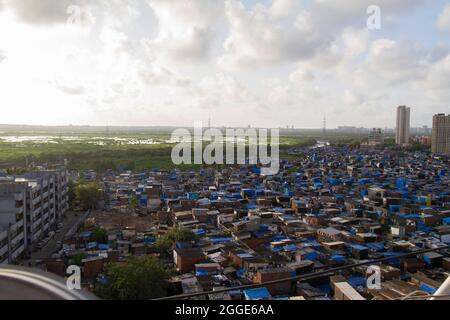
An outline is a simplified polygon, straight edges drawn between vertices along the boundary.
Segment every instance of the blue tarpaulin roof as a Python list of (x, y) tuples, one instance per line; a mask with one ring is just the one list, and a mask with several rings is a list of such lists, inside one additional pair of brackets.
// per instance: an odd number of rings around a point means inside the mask
[(85, 231), (87, 232), (83, 232), (79, 234), (79, 237), (83, 238), (87, 238), (91, 237), (92, 233), (91, 231)]
[(110, 247), (110, 245), (108, 244), (98, 244), (98, 249), (101, 250), (108, 250)]
[(367, 280), (365, 277), (359, 276), (349, 276), (347, 280), (349, 284), (353, 287), (357, 287), (361, 286), (365, 287), (367, 284)]
[(147, 244), (151, 244), (156, 242), (156, 238), (155, 237), (151, 237), (147, 236), (145, 237), (144, 238), (144, 243)]
[(219, 237), (221, 238), (212, 238), (210, 239), (213, 244), (218, 244), (222, 243), (231, 242), (234, 240), (231, 238)]
[(335, 261), (345, 261), (346, 259), (346, 257), (341, 255), (332, 255), (330, 258)]
[(271, 297), (271, 295), (267, 288), (263, 287), (262, 288), (258, 288), (246, 290), (243, 291), (245, 296), (246, 300), (257, 300), (270, 299)]
[(368, 248), (364, 246), (355, 244), (351, 244), (350, 246), (349, 244), (350, 248), (361, 251), (366, 250), (368, 250)]
[(201, 276), (206, 276), (208, 275), (208, 271), (206, 270), (199, 270), (197, 271), (196, 272), (196, 276), (203, 277)]
[(384, 244), (382, 243), (368, 243), (367, 245), (371, 250), (378, 251), (383, 251), (384, 249)]
[(198, 236), (204, 236), (206, 233), (207, 232), (203, 229), (196, 229), (198, 230), (194, 230), (194, 233)]
[(437, 288), (434, 288), (424, 283), (423, 282), (420, 286), (420, 289), (428, 293), (433, 294), (437, 291)]
[(289, 244), (291, 245), (287, 245), (282, 248), (286, 251), (297, 251), (298, 249), (298, 247), (294, 244)]
[(89, 248), (96, 248), (97, 247), (97, 243), (95, 242), (91, 242), (86, 245), (88, 249)]

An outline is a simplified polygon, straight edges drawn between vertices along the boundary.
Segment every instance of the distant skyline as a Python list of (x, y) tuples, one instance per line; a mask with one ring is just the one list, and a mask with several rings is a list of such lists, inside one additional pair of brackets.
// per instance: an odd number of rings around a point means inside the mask
[[(0, 0), (0, 107), (2, 124), (128, 126), (193, 126), (195, 121), (202, 121), (206, 125), (210, 116), (212, 126), (261, 127), (321, 128), (324, 115), (329, 128), (343, 126), (395, 128), (396, 106), (405, 105), (411, 108), (411, 127), (431, 126), (433, 114), (450, 112), (450, 1), (400, 0), (270, 0), (252, 1), (182, 0), (178, 1), (156, 0)], [(369, 30), (366, 25), (368, 5), (377, 4), (381, 10), (381, 30)], [(81, 24), (77, 24), (79, 8), (81, 13)]]

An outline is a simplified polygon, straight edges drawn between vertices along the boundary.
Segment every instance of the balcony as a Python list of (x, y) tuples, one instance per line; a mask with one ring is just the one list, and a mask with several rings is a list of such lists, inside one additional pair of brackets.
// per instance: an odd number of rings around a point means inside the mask
[(23, 238), (24, 240), (24, 235), (23, 231), (19, 233), (12, 239), (13, 244), (14, 243), (20, 242)]
[(8, 252), (8, 246), (7, 244), (1, 247), (0, 248), (0, 256), (2, 256)]
[(13, 252), (11, 256), (14, 261), (18, 256), (24, 252), (25, 247), (23, 243), (21, 245), (16, 248), (16, 249), (11, 252)]
[(41, 196), (37, 197), (32, 200), (32, 206), (34, 206), (38, 205), (41, 201), (41, 197), (39, 197)]
[(33, 234), (32, 241), (38, 241), (40, 237), (42, 234), (42, 229), (39, 230)]
[(33, 230), (39, 230), (40, 228), (41, 223), (42, 225), (42, 219), (40, 218), (34, 222), (32, 226), (33, 228)]

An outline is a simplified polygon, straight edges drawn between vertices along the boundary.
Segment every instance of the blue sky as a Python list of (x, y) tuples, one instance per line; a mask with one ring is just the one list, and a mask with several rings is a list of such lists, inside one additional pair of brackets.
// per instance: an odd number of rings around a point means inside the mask
[[(450, 111), (450, 1), (402, 0), (304, 0), (219, 1), (215, 0), (42, 0), (0, 1), (0, 84), (3, 93), (0, 97), (0, 105), (7, 111), (2, 117), (2, 123), (46, 124), (133, 125), (164, 125), (185, 126), (212, 118), (213, 125), (275, 127), (291, 126), (307, 128), (321, 127), (324, 115), (330, 127), (349, 125), (372, 127), (394, 127), (395, 106), (406, 104), (412, 108), (411, 120), (413, 126), (430, 125), (433, 113)], [(377, 4), (381, 11), (381, 30), (367, 30), (367, 6)], [(79, 20), (73, 18), (66, 10), (75, 5), (79, 10)]]

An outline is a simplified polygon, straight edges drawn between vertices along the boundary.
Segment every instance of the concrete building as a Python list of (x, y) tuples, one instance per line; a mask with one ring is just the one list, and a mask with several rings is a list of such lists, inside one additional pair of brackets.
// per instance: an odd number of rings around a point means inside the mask
[(431, 149), (433, 153), (444, 154), (450, 154), (450, 115), (438, 114), (433, 117), (433, 125), (432, 134)]
[(27, 247), (27, 224), (26, 215), (27, 199), (26, 197), (27, 185), (22, 183), (16, 183), (12, 181), (2, 181), (0, 184), (0, 263), (11, 263), (25, 251)]
[(369, 145), (380, 145), (384, 143), (384, 139), (382, 129), (380, 128), (374, 128), (370, 131), (369, 136)]
[(65, 170), (57, 170), (55, 171), (36, 172), (27, 174), (22, 177), (9, 177), (5, 178), (0, 181), (0, 264), (12, 262), (29, 249), (36, 245), (38, 241), (51, 231), (52, 226), (55, 227), (58, 220), (62, 218), (68, 209), (68, 195), (67, 174)]
[(396, 135), (396, 144), (399, 145), (404, 146), (408, 145), (409, 141), (410, 133), (410, 108), (405, 106), (399, 106), (397, 109)]

